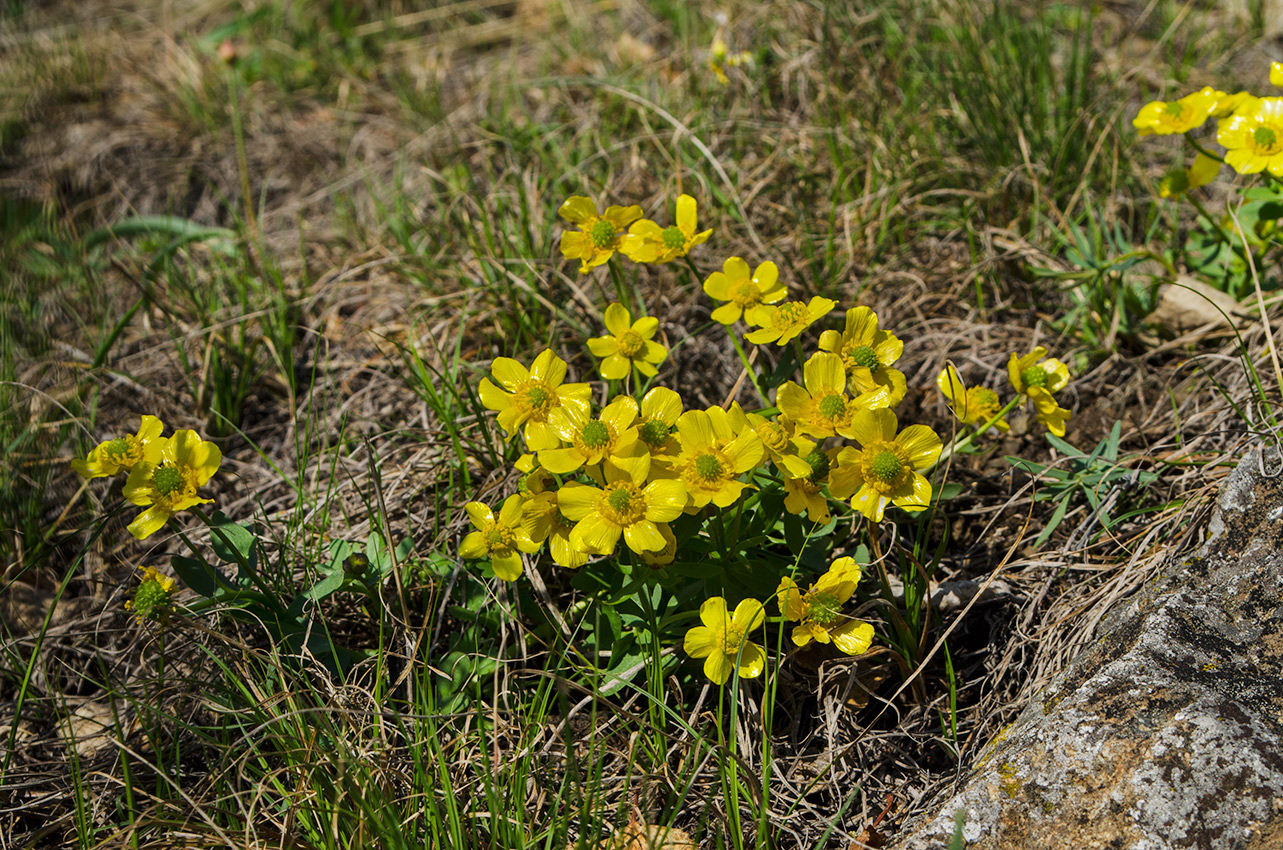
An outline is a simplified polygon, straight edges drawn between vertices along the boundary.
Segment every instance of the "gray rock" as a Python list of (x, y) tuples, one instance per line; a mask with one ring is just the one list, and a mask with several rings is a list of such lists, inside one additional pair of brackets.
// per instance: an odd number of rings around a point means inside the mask
[(1283, 459), (1274, 449), (1250, 452), (1224, 483), (1205, 545), (1192, 557), (1170, 560), (1145, 590), (1102, 622), (1099, 641), (1066, 669), (981, 755), (963, 789), (926, 823), (892, 844), (896, 850), (938, 850), (948, 845), (958, 808), (966, 809), (965, 841), (969, 849), (1045, 848), (1159, 850), (1167, 848), (1283, 848), (1283, 474)]

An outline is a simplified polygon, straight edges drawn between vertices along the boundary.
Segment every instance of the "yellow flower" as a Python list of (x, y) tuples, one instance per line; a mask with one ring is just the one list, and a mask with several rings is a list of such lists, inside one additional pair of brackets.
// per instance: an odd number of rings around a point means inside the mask
[(633, 368), (646, 377), (654, 377), (657, 373), (656, 366), (664, 361), (668, 349), (652, 340), (659, 327), (659, 319), (652, 317), (641, 317), (633, 323), (629, 311), (619, 303), (611, 303), (604, 312), (604, 323), (611, 336), (587, 339), (587, 346), (594, 356), (601, 358), (600, 371), (604, 378), (615, 380), (625, 378)]
[(588, 552), (573, 547), (570, 540), (573, 524), (561, 512), (559, 504), (559, 491), (548, 491), (536, 495), (525, 501), (522, 507), (522, 526), (533, 541), (538, 544), (547, 543), (554, 562), (561, 566), (573, 569), (583, 566), (588, 560)]
[(871, 308), (860, 306), (847, 310), (844, 330), (841, 334), (832, 330), (824, 331), (819, 338), (819, 350), (840, 355), (846, 370), (849, 391), (854, 395), (872, 393), (885, 386), (889, 394), (887, 406), (895, 408), (903, 398), (907, 388), (904, 373), (891, 367), (903, 353), (903, 343), (895, 335), (878, 328), (878, 317)]
[(1199, 91), (1172, 102), (1156, 101), (1144, 105), (1133, 122), (1141, 136), (1155, 134), (1163, 135), (1185, 133), (1202, 125), (1217, 105), (1218, 93), (1210, 87), (1206, 87)]
[(648, 566), (655, 567), (665, 566), (672, 563), (675, 559), (677, 547), (677, 539), (668, 524), (659, 524), (658, 528), (665, 541), (664, 549), (657, 550), (650, 550), (640, 553), (640, 557)]
[[(807, 477), (813, 471), (803, 458), (810, 454), (816, 447), (816, 443), (795, 433), (796, 423), (786, 418), (776, 422), (757, 413), (749, 413), (744, 417), (748, 427), (754, 429), (762, 443), (766, 458), (774, 463), (776, 467), (795, 477)], [(734, 427), (734, 416), (743, 415), (738, 402), (733, 403), (730, 413)]]
[(684, 640), (684, 649), (692, 658), (705, 658), (703, 673), (715, 684), (722, 685), (728, 680), (733, 669), (742, 678), (757, 678), (765, 668), (766, 655), (762, 648), (748, 639), (751, 634), (762, 626), (765, 616), (763, 603), (753, 599), (745, 599), (738, 604), (733, 614), (729, 613), (724, 597), (711, 597), (701, 605), (699, 615), (703, 625), (688, 630)]
[(1283, 62), (1271, 61), (1269, 79), (1272, 86), (1279, 87), (1283, 87)]
[(1019, 358), (1014, 352), (1009, 357), (1008, 371), (1011, 384), (1020, 393), (1024, 394), (1034, 405), (1037, 417), (1055, 436), (1063, 437), (1065, 433), (1065, 424), (1071, 414), (1068, 410), (1059, 407), (1052, 394), (1066, 386), (1069, 380), (1069, 372), (1064, 363), (1054, 359), (1045, 359), (1046, 349), (1039, 345), (1029, 354)]
[(478, 389), (481, 401), (487, 408), (498, 412), (497, 421), (510, 439), (522, 426), (527, 447), (532, 451), (558, 447), (558, 435), (547, 422), (551, 411), (563, 406), (588, 415), (592, 387), (585, 383), (562, 385), (567, 371), (565, 362), (546, 349), (537, 356), (528, 370), (517, 361), (506, 357), (496, 357), (490, 370), (499, 387), (483, 377)]
[(630, 396), (619, 396), (603, 409), (599, 418), (593, 419), (585, 412), (566, 407), (552, 410), (548, 424), (568, 446), (538, 451), (539, 463), (550, 472), (561, 475), (576, 471), (586, 465), (591, 466), (607, 460), (621, 466), (629, 466), (645, 448), (639, 445), (637, 428), (633, 425), (638, 413), (637, 403)]
[(517, 484), (518, 494), (524, 497), (529, 497), (541, 494), (549, 490), (555, 483), (550, 474), (538, 463), (535, 454), (526, 453), (520, 456), (514, 464), (514, 468), (522, 473)]
[(773, 342), (781, 346), (785, 345), (813, 323), (827, 314), (836, 306), (836, 301), (816, 296), (809, 303), (797, 302), (787, 302), (773, 308), (759, 307), (745, 318), (752, 325), (762, 328), (745, 335), (750, 342), (760, 345)]
[(842, 359), (836, 354), (821, 352), (810, 357), (804, 365), (804, 388), (791, 381), (785, 383), (778, 390), (776, 402), (781, 413), (796, 424), (800, 431), (812, 437), (821, 438), (838, 435), (850, 438), (854, 436), (850, 429), (852, 417), (857, 410), (887, 407), (890, 393), (888, 387), (873, 385), (876, 392), (868, 392), (851, 401), (846, 395), (847, 381)]
[(160, 462), (140, 461), (132, 467), (123, 489), (123, 494), (133, 505), (150, 506), (129, 524), (128, 529), (137, 539), (144, 539), (162, 527), (173, 513), (214, 500), (200, 498), (196, 493), (220, 467), (222, 456), (218, 446), (201, 439), (193, 430), (177, 430), (171, 437), (161, 441)]
[(1177, 199), (1192, 189), (1207, 185), (1218, 175), (1222, 165), (1221, 161), (1200, 152), (1188, 168), (1175, 168), (1168, 172), (1160, 183), (1159, 192), (1161, 197)]
[(1276, 177), (1283, 177), (1283, 97), (1260, 98), (1250, 109), (1241, 110), (1218, 124), (1217, 141), (1228, 150), (1224, 160), (1239, 173), (1257, 173), (1265, 169)]
[(728, 302), (713, 310), (711, 318), (718, 323), (729, 325), (762, 306), (777, 303), (787, 295), (786, 287), (778, 281), (777, 265), (769, 261), (761, 263), (751, 275), (748, 264), (740, 257), (731, 257), (724, 262), (722, 271), (712, 273), (703, 284), (704, 292), (716, 300)]
[(170, 598), (176, 586), (175, 580), (162, 574), (154, 567), (143, 567), (139, 586), (135, 589), (132, 599), (125, 602), (125, 610), (133, 610), (137, 621), (140, 625), (146, 620), (164, 622), (172, 609)]
[(676, 224), (662, 229), (654, 221), (642, 219), (633, 224), (629, 231), (630, 236), (640, 237), (624, 245), (623, 250), (635, 262), (667, 263), (679, 257), (686, 256), (692, 248), (704, 243), (711, 235), (712, 229), (697, 232), (697, 202), (691, 195), (681, 194), (676, 203)]
[(1258, 99), (1248, 91), (1240, 91), (1233, 94), (1217, 91), (1216, 94), (1217, 98), (1216, 103), (1211, 112), (1211, 118), (1222, 119), (1243, 110), (1252, 108)]
[(524, 572), (520, 552), (533, 553), (538, 551), (540, 545), (534, 542), (522, 521), (523, 517), (523, 498), (518, 495), (511, 495), (505, 500), (497, 518), (490, 507), (479, 501), (473, 501), (465, 504), (465, 511), (477, 530), (466, 535), (459, 548), (460, 557), (466, 559), (489, 557), (496, 576), (507, 581), (514, 581)]
[(640, 206), (634, 205), (627, 207), (609, 206), (603, 214), (599, 214), (595, 205), (589, 198), (582, 196), (572, 196), (565, 201), (559, 211), (560, 215), (578, 227), (579, 231), (566, 231), (562, 233), (560, 245), (563, 255), (570, 259), (581, 259), (581, 273), (586, 273), (595, 267), (606, 263), (615, 252), (623, 249), (628, 239), (627, 227), (643, 215)]
[(86, 479), (110, 476), (122, 471), (128, 472), (140, 461), (159, 462), (163, 440), (159, 439), (164, 425), (156, 416), (143, 415), (138, 433), (103, 442), (90, 451), (86, 459), (73, 459), (70, 463), (73, 469)]
[(787, 468), (784, 483), (786, 495), (784, 505), (786, 510), (793, 515), (801, 515), (804, 511), (810, 521), (823, 524), (829, 522), (831, 515), (828, 500), (823, 491), (828, 479), (833, 459), (838, 454), (839, 449), (821, 450), (813, 447), (806, 455), (796, 459), (806, 469), (802, 475), (794, 475), (792, 466)]
[(935, 464), (942, 450), (942, 441), (929, 427), (913, 424), (897, 434), (898, 421), (894, 413), (886, 409), (858, 411), (852, 419), (852, 429), (861, 448), (844, 447), (837, 456), (838, 466), (830, 472), (830, 494), (839, 499), (851, 498), (850, 505), (873, 522), (880, 522), (888, 502), (911, 512), (928, 508), (932, 491), (931, 484), (919, 473)]
[(800, 647), (814, 641), (821, 643), (832, 643), (840, 650), (849, 655), (861, 655), (869, 649), (874, 635), (872, 624), (842, 614), (840, 608), (854, 593), (861, 576), (861, 568), (851, 557), (843, 557), (835, 560), (825, 574), (803, 594), (792, 578), (786, 577), (781, 580), (777, 593), (780, 609), (786, 619), (800, 622), (791, 635), (795, 644)]
[(646, 445), (652, 457), (658, 459), (677, 454), (680, 448), (674, 436), (677, 421), (683, 412), (683, 401), (678, 393), (665, 387), (654, 387), (642, 398), (637, 426), (640, 441)]
[(614, 552), (621, 534), (630, 550), (637, 553), (664, 549), (666, 542), (658, 524), (668, 522), (680, 516), (686, 502), (685, 486), (678, 480), (656, 480), (646, 484), (650, 463), (649, 455), (642, 455), (640, 461), (626, 471), (608, 463), (603, 467), (605, 486), (601, 488), (570, 482), (558, 492), (559, 507), (566, 518), (576, 523), (570, 535), (571, 548), (589, 553), (607, 555)]
[[(953, 365), (949, 364), (938, 376), (937, 385), (945, 397), (950, 401), (953, 412), (961, 422), (968, 425), (979, 426), (989, 421), (1001, 411), (1003, 405), (996, 392), (981, 386), (966, 387)], [(1010, 426), (1003, 417), (993, 423), (993, 427), (1003, 433), (1008, 433)]]
[(706, 410), (689, 410), (682, 414), (677, 423), (680, 452), (672, 464), (673, 473), (682, 481), (691, 507), (702, 508), (711, 502), (719, 507), (726, 507), (734, 503), (747, 485), (737, 480), (740, 475), (756, 467), (763, 458), (763, 447), (757, 433), (749, 427), (735, 428), (728, 413), (720, 407), (714, 406)]

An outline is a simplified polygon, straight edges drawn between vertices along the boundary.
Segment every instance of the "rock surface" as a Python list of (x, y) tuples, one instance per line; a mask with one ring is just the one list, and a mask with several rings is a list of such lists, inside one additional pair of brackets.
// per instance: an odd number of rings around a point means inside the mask
[(1127, 848), (1131, 850), (1210, 848), (1217, 850), (1283, 848), (1283, 473), (1283, 458), (1276, 449), (1250, 451), (1224, 483), (1204, 546), (1194, 556), (1170, 560), (1144, 590), (1101, 623), (1097, 644), (1067, 668), (1015, 721), (988, 745), (961, 791), (924, 825), (891, 844), (897, 850), (938, 850), (949, 845), (957, 809), (966, 809), (964, 839), (971, 850)]

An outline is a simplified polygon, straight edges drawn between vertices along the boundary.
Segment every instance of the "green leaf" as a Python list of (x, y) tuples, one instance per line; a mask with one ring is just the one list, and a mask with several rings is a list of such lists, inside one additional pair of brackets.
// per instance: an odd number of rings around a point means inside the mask
[[(185, 585), (200, 595), (209, 598), (214, 598), (222, 577), (209, 565), (205, 562), (179, 555), (174, 555), (171, 559), (171, 565), (175, 572)], [(222, 583), (227, 584), (224, 578)]]
[(1070, 498), (1065, 498), (1060, 501), (1048, 522), (1046, 526), (1036, 539), (1033, 545), (1035, 549), (1040, 548), (1055, 530), (1063, 519), (1069, 506)]

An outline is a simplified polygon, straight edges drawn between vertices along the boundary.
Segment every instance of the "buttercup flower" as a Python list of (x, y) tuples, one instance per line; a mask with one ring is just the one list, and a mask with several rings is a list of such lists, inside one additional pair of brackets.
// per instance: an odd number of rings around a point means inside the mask
[(871, 308), (860, 306), (847, 310), (844, 332), (828, 330), (820, 334), (819, 350), (840, 355), (846, 371), (849, 391), (854, 395), (872, 393), (881, 388), (886, 388), (888, 395), (887, 407), (896, 407), (906, 394), (906, 379), (902, 372), (891, 367), (903, 353), (903, 343), (895, 335), (878, 328), (878, 317)]
[(538, 452), (539, 463), (550, 472), (557, 474), (567, 474), (587, 465), (591, 466), (608, 459), (619, 466), (629, 466), (643, 450), (638, 443), (638, 431), (633, 424), (638, 414), (638, 405), (630, 396), (619, 396), (603, 409), (599, 418), (593, 419), (574, 408), (563, 407), (551, 411), (549, 422), (562, 441), (570, 445), (559, 448), (545, 449)]
[(726, 410), (714, 405), (707, 410), (689, 410), (682, 414), (677, 423), (680, 453), (671, 466), (672, 472), (682, 481), (692, 508), (701, 508), (711, 502), (719, 507), (726, 507), (734, 503), (748, 484), (738, 481), (739, 476), (757, 466), (762, 460), (763, 450), (760, 438), (754, 430), (745, 426), (736, 431)]
[(659, 550), (650, 550), (640, 553), (643, 562), (652, 567), (658, 567), (670, 564), (674, 561), (677, 548), (677, 540), (669, 525), (665, 523), (658, 525), (659, 530), (665, 541), (665, 547)]
[(527, 447), (532, 451), (558, 447), (558, 435), (547, 422), (551, 411), (562, 406), (574, 409), (587, 417), (592, 389), (587, 383), (563, 384), (567, 369), (565, 362), (546, 349), (537, 356), (528, 370), (517, 361), (506, 357), (494, 358), (491, 371), (499, 386), (483, 377), (478, 388), (481, 401), (487, 408), (498, 412), (497, 421), (510, 439), (522, 427)]
[(913, 424), (897, 434), (898, 421), (894, 413), (886, 409), (858, 411), (852, 418), (852, 430), (862, 448), (844, 447), (837, 455), (838, 466), (830, 472), (830, 493), (841, 500), (851, 496), (850, 506), (874, 522), (881, 522), (887, 504), (892, 503), (909, 512), (925, 510), (929, 505), (932, 488), (920, 471), (930, 468), (938, 459), (942, 449), (941, 439), (927, 426)]
[(816, 321), (826, 315), (836, 306), (837, 302), (830, 299), (814, 296), (809, 303), (798, 302), (787, 302), (773, 308), (759, 307), (746, 317), (749, 324), (758, 326), (762, 329), (745, 334), (746, 339), (755, 344), (760, 345), (773, 342), (781, 346), (785, 345)]
[(535, 454), (526, 453), (520, 456), (513, 466), (522, 474), (517, 483), (518, 494), (524, 497), (531, 497), (548, 491), (555, 483), (550, 474), (538, 463)]
[(674, 436), (677, 421), (683, 412), (683, 401), (678, 393), (665, 387), (654, 387), (642, 398), (637, 426), (640, 441), (646, 445), (652, 457), (657, 459), (676, 454), (680, 447)]
[(142, 568), (142, 574), (139, 585), (135, 590), (132, 598), (124, 603), (126, 610), (133, 610), (137, 621), (140, 625), (147, 620), (163, 622), (173, 608), (169, 598), (177, 586), (175, 580), (162, 574), (154, 567)]
[(1010, 381), (1016, 391), (1025, 395), (1034, 403), (1037, 418), (1056, 436), (1063, 437), (1065, 433), (1065, 424), (1070, 416), (1070, 411), (1059, 407), (1052, 394), (1063, 388), (1069, 381), (1068, 368), (1061, 362), (1054, 359), (1045, 359), (1046, 349), (1039, 345), (1029, 354), (1019, 358), (1014, 352), (1010, 355), (1008, 367)]
[(851, 557), (843, 557), (835, 560), (825, 574), (804, 594), (792, 578), (784, 577), (781, 581), (777, 593), (780, 609), (786, 619), (801, 622), (794, 628), (791, 636), (795, 644), (801, 647), (811, 642), (832, 643), (840, 650), (849, 655), (861, 655), (869, 649), (874, 635), (872, 624), (841, 614), (841, 607), (854, 594), (861, 575), (861, 568)]
[(732, 426), (735, 427), (735, 416), (743, 416), (748, 427), (755, 431), (762, 443), (766, 458), (790, 476), (801, 478), (810, 476), (812, 472), (810, 465), (803, 459), (816, 448), (815, 442), (795, 433), (796, 424), (787, 418), (778, 421), (769, 419), (757, 413), (744, 414), (736, 401), (731, 407)]
[(1172, 102), (1155, 101), (1144, 105), (1133, 122), (1141, 136), (1153, 134), (1178, 134), (1187, 132), (1202, 125), (1210, 115), (1218, 100), (1218, 93), (1210, 87), (1206, 87), (1199, 91)]
[(667, 348), (652, 340), (659, 327), (659, 319), (652, 317), (641, 317), (633, 323), (629, 311), (619, 303), (611, 303), (604, 312), (604, 323), (611, 336), (587, 339), (587, 346), (594, 356), (601, 358), (600, 371), (604, 378), (615, 380), (625, 378), (633, 368), (646, 377), (654, 377), (657, 373), (656, 366), (667, 357)]
[(654, 221), (642, 219), (633, 224), (629, 231), (631, 236), (640, 237), (625, 245), (623, 249), (635, 262), (667, 263), (679, 257), (686, 256), (692, 248), (706, 242), (712, 232), (711, 228), (700, 233), (697, 229), (697, 202), (691, 195), (681, 194), (676, 203), (676, 223), (668, 228), (661, 228)]
[(221, 465), (221, 452), (216, 445), (202, 440), (193, 430), (177, 430), (170, 438), (161, 441), (160, 462), (141, 460), (132, 467), (123, 489), (123, 494), (132, 504), (149, 507), (128, 525), (128, 530), (138, 539), (144, 539), (162, 527), (172, 514), (213, 500), (198, 497), (197, 492)]
[(625, 207), (609, 206), (603, 214), (599, 214), (592, 200), (583, 196), (572, 196), (565, 201), (558, 212), (561, 216), (579, 228), (579, 232), (563, 231), (560, 244), (563, 255), (570, 259), (581, 259), (581, 273), (585, 273), (598, 266), (606, 263), (615, 252), (621, 250), (629, 239), (627, 227), (643, 215), (641, 207), (636, 205)]
[(465, 537), (459, 548), (460, 558), (477, 559), (489, 556), (496, 576), (507, 581), (514, 581), (523, 573), (523, 565), (520, 553), (536, 553), (540, 547), (531, 537), (523, 522), (523, 498), (519, 495), (512, 495), (505, 500), (497, 518), (490, 507), (479, 501), (473, 501), (465, 504), (465, 511), (476, 529)]
[[(996, 392), (981, 386), (966, 387), (953, 365), (949, 364), (938, 376), (937, 385), (941, 392), (951, 403), (951, 408), (959, 420), (966, 425), (978, 426), (987, 422), (999, 413), (1003, 405)], [(1004, 417), (994, 421), (993, 426), (1003, 433), (1007, 433), (1010, 428)]]
[(1218, 174), (1223, 163), (1200, 152), (1188, 168), (1174, 168), (1166, 174), (1160, 183), (1159, 192), (1161, 197), (1168, 199), (1178, 199), (1190, 190), (1209, 184)]
[(824, 524), (832, 518), (828, 500), (824, 494), (823, 489), (828, 480), (833, 458), (837, 455), (839, 449), (821, 450), (813, 448), (805, 456), (797, 459), (805, 468), (806, 472), (799, 476), (792, 475), (792, 466), (786, 469), (784, 508), (793, 515), (800, 515), (805, 512), (809, 521)]
[(812, 437), (821, 438), (838, 435), (850, 438), (854, 436), (851, 430), (851, 419), (856, 410), (888, 407), (889, 389), (884, 386), (873, 385), (875, 392), (868, 392), (852, 400), (846, 396), (847, 381), (842, 359), (836, 354), (819, 352), (808, 359), (804, 365), (805, 389), (790, 380), (779, 388), (776, 402), (782, 414), (795, 423), (798, 430)]
[(740, 257), (732, 257), (723, 262), (723, 271), (712, 273), (703, 284), (704, 292), (716, 300), (728, 302), (713, 310), (711, 318), (718, 323), (729, 325), (764, 305), (776, 304), (787, 295), (786, 287), (778, 281), (778, 268), (772, 261), (762, 262), (751, 275), (748, 264)]
[(650, 465), (649, 455), (643, 456), (626, 471), (608, 463), (603, 466), (605, 486), (601, 488), (570, 482), (558, 491), (559, 508), (568, 520), (576, 523), (570, 535), (571, 548), (591, 553), (607, 555), (613, 553), (621, 535), (633, 553), (662, 550), (667, 543), (658, 525), (680, 517), (686, 502), (685, 486), (678, 480), (657, 480), (646, 483)]
[(1283, 97), (1259, 98), (1251, 109), (1241, 109), (1230, 117), (1220, 121), (1216, 140), (1227, 149), (1225, 161), (1239, 173), (1256, 173), (1266, 170), (1276, 177), (1283, 177)]
[(1248, 91), (1241, 91), (1231, 94), (1218, 91), (1216, 103), (1211, 112), (1211, 117), (1218, 119), (1226, 118), (1236, 112), (1251, 108), (1257, 98)]
[(559, 491), (546, 491), (526, 500), (522, 508), (522, 525), (532, 540), (537, 544), (547, 543), (554, 562), (561, 566), (576, 569), (588, 561), (588, 552), (573, 547), (570, 540), (573, 524), (561, 513), (559, 505)]
[(145, 460), (155, 463), (159, 463), (163, 440), (159, 439), (164, 425), (156, 416), (143, 415), (138, 433), (103, 442), (90, 451), (86, 459), (73, 459), (70, 464), (74, 470), (86, 479), (110, 476), (122, 471), (128, 472), (139, 462)]
[(741, 678), (756, 678), (764, 671), (766, 656), (762, 648), (749, 640), (749, 636), (763, 625), (765, 617), (763, 603), (753, 599), (745, 599), (738, 604), (733, 614), (729, 613), (724, 597), (711, 597), (701, 605), (699, 616), (703, 625), (689, 629), (684, 640), (684, 649), (692, 658), (705, 658), (703, 670), (707, 678), (716, 684), (723, 685), (735, 669)]
[(744, 51), (729, 55), (727, 44), (719, 33), (714, 39), (710, 49), (709, 62), (709, 67), (713, 72), (719, 84), (724, 85), (729, 84), (729, 79), (725, 71), (725, 67), (734, 67), (751, 62), (751, 53)]

